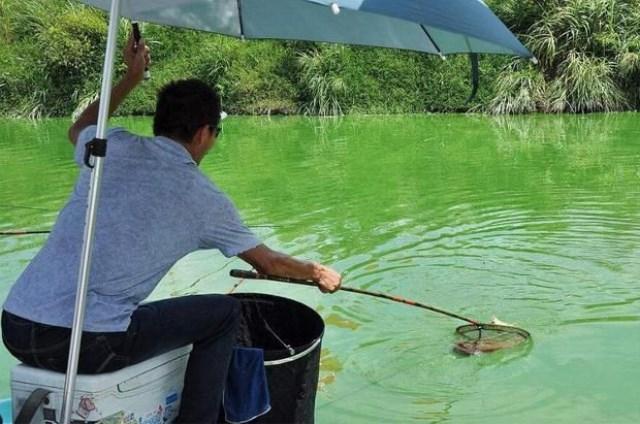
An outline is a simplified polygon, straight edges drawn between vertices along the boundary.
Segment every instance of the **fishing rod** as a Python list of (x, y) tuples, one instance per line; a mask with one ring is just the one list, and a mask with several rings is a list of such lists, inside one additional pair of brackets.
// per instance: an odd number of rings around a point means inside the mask
[[(428, 310), (454, 318), (462, 320), (479, 327), (484, 325), (477, 321), (454, 313), (443, 310), (439, 308), (397, 296), (350, 287), (341, 286), (340, 291), (350, 292), (384, 299)], [(268, 274), (262, 274), (251, 271), (234, 269), (229, 272), (232, 277), (248, 279), (268, 280), (317, 287), (316, 283), (312, 281), (272, 275)]]
[(0, 231), (0, 236), (19, 236), (23, 235), (42, 234), (47, 234), (51, 232), (50, 230), (30, 230), (28, 231)]
[[(0, 231), (0, 236), (17, 236), (28, 235), (43, 234), (47, 234), (51, 233), (51, 230), (10, 230), (8, 231)], [(248, 225), (249, 228), (279, 228), (282, 226), (270, 225)]]

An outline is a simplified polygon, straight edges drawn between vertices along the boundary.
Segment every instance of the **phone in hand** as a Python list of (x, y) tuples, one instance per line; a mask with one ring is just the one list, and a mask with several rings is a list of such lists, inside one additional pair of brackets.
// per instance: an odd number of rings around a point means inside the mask
[(132, 27), (134, 39), (136, 43), (138, 43), (141, 37), (139, 26), (138, 22), (134, 21), (132, 23)]
[[(137, 51), (139, 40), (140, 42), (141, 34), (138, 22), (134, 21), (132, 21), (132, 27), (133, 35), (135, 43), (134, 47)], [(150, 72), (147, 67), (146, 69), (145, 67), (144, 78), (147, 81), (150, 77)]]

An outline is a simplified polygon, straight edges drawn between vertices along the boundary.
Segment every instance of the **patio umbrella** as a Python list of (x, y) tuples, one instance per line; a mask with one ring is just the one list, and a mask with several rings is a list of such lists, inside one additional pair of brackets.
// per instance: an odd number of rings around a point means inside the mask
[[(510, 54), (530, 58), (531, 54), (481, 0), (476, 0), (160, 0), (154, 1), (122, 0), (122, 16), (138, 20), (213, 32), (238, 37), (257, 39), (280, 39), (330, 42), (404, 49), (444, 55), (458, 53), (485, 53)], [(107, 10), (112, 0), (86, 0), (83, 2)]]
[(103, 71), (96, 139), (90, 151), (93, 161), (93, 170), (90, 184), (73, 324), (63, 401), (62, 422), (68, 424), (70, 420), (84, 318), (101, 181), (106, 150), (106, 134), (113, 73), (113, 65), (119, 20), (121, 16), (130, 19), (195, 29), (244, 38), (304, 40), (384, 47), (410, 50), (441, 55), (464, 53), (476, 54), (481, 53), (504, 54), (533, 58), (531, 54), (481, 0), (85, 0), (83, 2), (109, 11), (109, 24)]

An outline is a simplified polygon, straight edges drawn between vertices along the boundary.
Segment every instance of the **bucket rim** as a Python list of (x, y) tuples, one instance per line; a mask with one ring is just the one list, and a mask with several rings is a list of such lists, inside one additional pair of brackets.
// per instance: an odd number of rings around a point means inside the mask
[(275, 366), (285, 364), (296, 360), (302, 358), (306, 356), (317, 348), (320, 344), (322, 340), (322, 335), (314, 341), (308, 348), (289, 357), (275, 360), (264, 361), (264, 366)]
[[(298, 300), (286, 296), (267, 293), (253, 292), (239, 292), (228, 294), (244, 304), (243, 309), (243, 316), (245, 313), (245, 307), (249, 308), (258, 307), (265, 302), (267, 306), (273, 308), (273, 305), (281, 305), (283, 301), (287, 306), (292, 307), (301, 314), (296, 317), (305, 317), (304, 321), (308, 322), (311, 326), (310, 333), (303, 337), (303, 341), (299, 339), (287, 347), (286, 343), (283, 347), (270, 348), (259, 344), (246, 345), (240, 342), (240, 346), (249, 346), (263, 349), (264, 353), (264, 357), (263, 362), (265, 366), (276, 366), (289, 363), (305, 357), (313, 353), (320, 346), (325, 333), (325, 325), (324, 320), (320, 314), (312, 307)], [(252, 333), (250, 321), (246, 321), (244, 325), (249, 325), (243, 330), (249, 338)], [(268, 325), (269, 332), (274, 333)], [(279, 339), (278, 335), (274, 336)]]

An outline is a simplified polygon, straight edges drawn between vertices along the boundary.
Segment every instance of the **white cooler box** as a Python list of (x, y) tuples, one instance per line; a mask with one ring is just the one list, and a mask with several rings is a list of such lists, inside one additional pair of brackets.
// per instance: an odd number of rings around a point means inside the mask
[[(166, 353), (115, 372), (95, 375), (77, 375), (71, 422), (114, 424), (161, 424), (173, 421), (177, 415), (186, 367), (191, 347), (190, 345)], [(14, 367), (11, 374), (11, 383), (13, 414), (14, 420), (26, 400), (35, 389), (41, 388), (51, 391), (32, 419), (32, 423), (54, 423), (61, 419), (65, 374), (29, 367), (21, 364)]]

